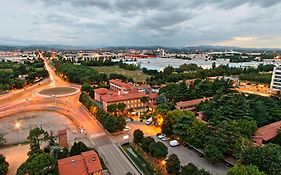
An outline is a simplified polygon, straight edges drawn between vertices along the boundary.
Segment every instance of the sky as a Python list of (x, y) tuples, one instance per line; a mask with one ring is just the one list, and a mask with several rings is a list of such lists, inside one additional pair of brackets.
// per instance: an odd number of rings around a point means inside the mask
[(13, 45), (41, 45), (50, 44), (97, 47), (104, 46), (155, 46), (153, 45), (179, 47), (205, 45), (233, 46), (253, 48), (281, 48), (281, 0), (0, 0), (0, 44)]

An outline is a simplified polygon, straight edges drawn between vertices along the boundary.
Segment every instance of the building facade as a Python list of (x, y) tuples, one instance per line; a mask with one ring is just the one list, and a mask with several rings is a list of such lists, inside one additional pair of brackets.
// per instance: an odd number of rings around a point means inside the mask
[(272, 78), (270, 88), (270, 92), (271, 94), (275, 94), (280, 93), (281, 89), (281, 66), (277, 66), (279, 67), (274, 67), (273, 74), (272, 73)]

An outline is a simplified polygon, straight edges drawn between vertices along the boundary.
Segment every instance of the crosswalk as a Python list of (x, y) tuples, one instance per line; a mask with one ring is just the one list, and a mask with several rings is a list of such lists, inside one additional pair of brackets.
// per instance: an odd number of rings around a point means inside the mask
[(104, 136), (107, 134), (103, 132), (102, 133), (98, 133), (90, 135), (90, 138), (93, 139)]

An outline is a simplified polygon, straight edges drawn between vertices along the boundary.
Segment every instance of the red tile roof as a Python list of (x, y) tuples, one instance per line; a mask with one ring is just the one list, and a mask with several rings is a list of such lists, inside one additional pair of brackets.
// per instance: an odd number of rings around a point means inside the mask
[(131, 84), (122, 82), (121, 80), (117, 79), (114, 79), (110, 80), (110, 83), (112, 83), (120, 87), (122, 87), (128, 90), (133, 89), (134, 89), (134, 86)]
[(152, 93), (148, 94), (148, 96), (150, 99), (154, 99), (158, 97), (158, 94), (156, 93)]
[(94, 92), (100, 95), (106, 94), (106, 93), (110, 92), (108, 89), (104, 88), (97, 88), (99, 89), (95, 89)]
[(272, 123), (268, 125), (258, 128), (256, 132), (255, 133), (255, 137), (260, 138), (264, 141), (267, 141), (275, 137), (276, 136), (278, 131), (281, 127), (281, 121), (277, 121), (279, 122)]
[(59, 130), (58, 133), (59, 142), (59, 146), (64, 147), (68, 147), (67, 134), (67, 130), (65, 129), (61, 130)]
[(102, 171), (101, 163), (99, 158), (96, 152), (91, 150), (83, 153), (82, 154), (58, 160), (58, 163), (59, 175), (87, 175), (91, 173), (94, 173)]
[(189, 107), (200, 104), (200, 103), (209, 99), (211, 98), (200, 98), (202, 99), (197, 99), (186, 101), (181, 101), (176, 103), (176, 106), (179, 107), (186, 108), (184, 107)]
[(144, 96), (146, 96), (146, 94), (139, 92), (135, 93), (131, 93), (119, 95), (117, 94), (106, 94), (102, 96), (101, 95), (101, 100), (108, 103), (113, 102), (124, 101), (134, 99), (138, 99)]

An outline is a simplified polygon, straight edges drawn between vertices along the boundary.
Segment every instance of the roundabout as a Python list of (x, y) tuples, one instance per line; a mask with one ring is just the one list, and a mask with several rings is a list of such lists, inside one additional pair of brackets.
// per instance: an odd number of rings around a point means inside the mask
[(61, 97), (73, 95), (78, 93), (81, 91), (77, 88), (71, 87), (50, 87), (52, 88), (48, 88), (41, 90), (37, 93), (38, 95), (54, 97)]

